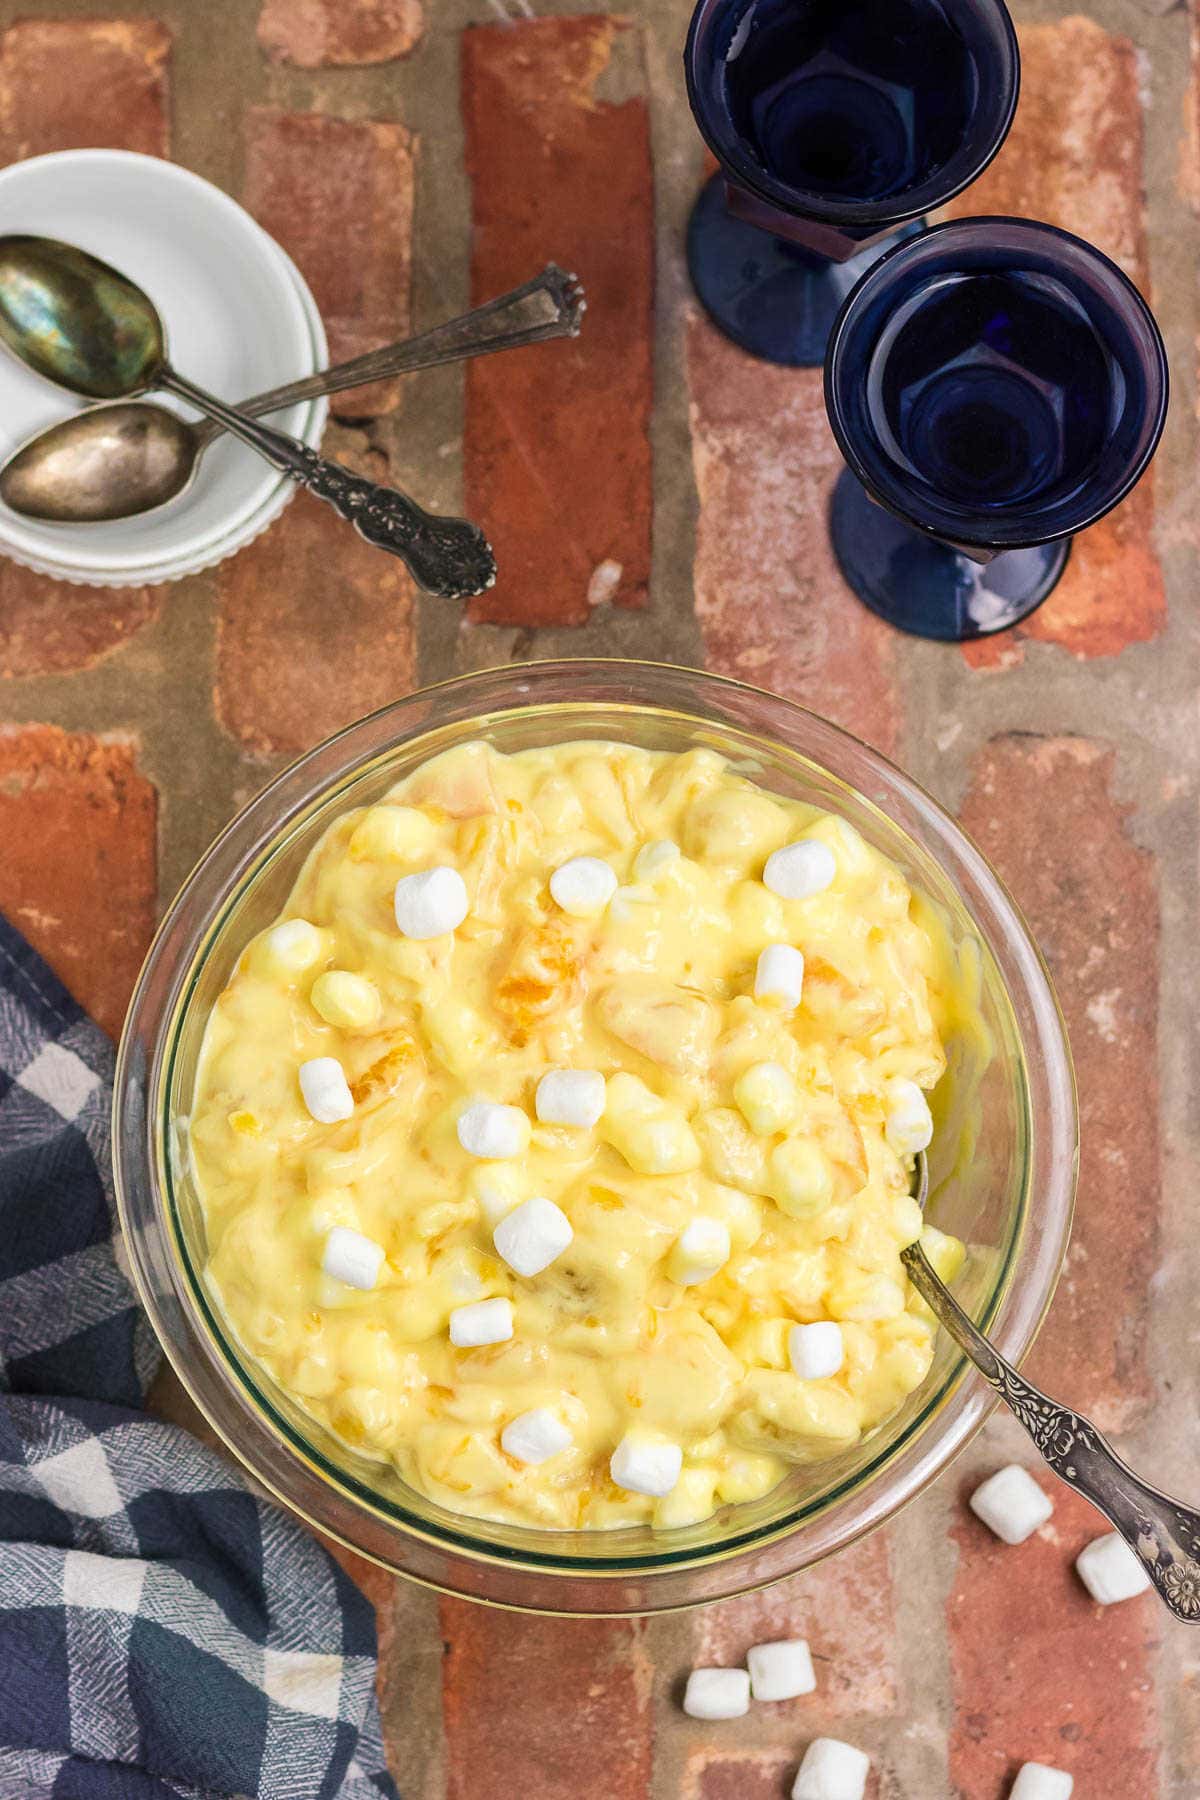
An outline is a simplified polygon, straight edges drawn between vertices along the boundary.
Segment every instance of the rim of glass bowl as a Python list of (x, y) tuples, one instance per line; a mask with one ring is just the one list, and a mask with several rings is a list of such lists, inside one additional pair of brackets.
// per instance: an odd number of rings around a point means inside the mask
[(696, 126), (724, 171), (766, 202), (791, 215), (837, 225), (882, 229), (922, 217), (926, 212), (949, 202), (977, 179), (994, 159), (1007, 138), (1018, 104), (1020, 88), (1020, 53), (1015, 27), (1004, 0), (957, 0), (959, 7), (971, 7), (993, 19), (998, 26), (997, 43), (1006, 59), (999, 77), (996, 129), (979, 154), (966, 159), (947, 184), (947, 171), (955, 168), (960, 156), (953, 156), (922, 183), (900, 195), (869, 201), (851, 201), (798, 189), (778, 180), (742, 148), (741, 140), (731, 130), (727, 135), (717, 128), (717, 111), (707, 100), (698, 47), (700, 35), (728, 0), (699, 0), (691, 19), (683, 55), (689, 104)]
[[(1017, 1025), (1025, 1141), (1022, 1191), (981, 1321), (1010, 1360), (1021, 1361), (1037, 1333), (1062, 1269), (1074, 1200), (1077, 1130), (1073, 1076), (1065, 1032), (1047, 970), (1016, 906), (973, 843), (926, 792), (876, 752), (809, 711), (748, 685), (681, 667), (643, 662), (563, 660), (487, 670), (424, 688), (344, 729), (284, 770), (225, 828), (189, 876), (164, 918), (140, 973), (118, 1052), (114, 1092), (113, 1153), (118, 1209), (139, 1293), (168, 1359), (210, 1425), (254, 1477), (307, 1522), (361, 1554), (436, 1588), (519, 1609), (580, 1613), (640, 1613), (694, 1604), (758, 1587), (829, 1555), (880, 1524), (924, 1487), (960, 1452), (997, 1402), (989, 1387), (957, 1356), (899, 1438), (841, 1482), (762, 1527), (732, 1531), (712, 1544), (625, 1554), (539, 1552), (532, 1527), (517, 1550), (486, 1535), (488, 1523), (463, 1517), (461, 1526), (441, 1530), (327, 1462), (262, 1393), (207, 1299), (179, 1220), (172, 1179), (170, 1098), (181, 1029), (207, 956), (222, 927), (270, 861), (287, 853), (297, 831), (361, 773), (443, 730), (501, 718), (596, 711), (673, 719), (780, 750), (852, 791), (940, 866), (968, 913), (995, 962)], [(623, 1533), (579, 1534), (611, 1543)]]
[[(831, 330), (824, 365), (824, 396), (830, 425), (848, 467), (875, 500), (910, 526), (935, 540), (998, 550), (1051, 543), (1078, 535), (1112, 511), (1139, 482), (1159, 446), (1169, 404), (1169, 366), (1164, 342), (1152, 309), (1138, 287), (1116, 263), (1087, 240), (1047, 222), (1008, 215), (982, 215), (942, 222), (882, 255), (849, 291)], [(1124, 321), (1134, 346), (1142, 335), (1149, 368), (1158, 376), (1157, 394), (1148, 381), (1148, 411), (1140, 448), (1121, 482), (1075, 521), (1031, 538), (1030, 527), (999, 520), (993, 531), (974, 530), (948, 506), (942, 507), (933, 523), (930, 508), (939, 506), (936, 497), (919, 513), (911, 500), (912, 489), (898, 468), (890, 480), (882, 479), (883, 460), (867, 460), (859, 451), (847, 424), (848, 409), (840, 373), (853, 335), (876, 289), (888, 280), (888, 265), (907, 254), (910, 261), (939, 254), (947, 239), (964, 236), (970, 250), (994, 248), (993, 236), (981, 242), (980, 226), (1013, 242), (1014, 258), (1022, 239), (1031, 241), (1031, 253), (1045, 254), (1045, 238), (1061, 241), (1099, 289), (1116, 290), (1116, 311), (1123, 296), (1133, 300), (1133, 319)]]

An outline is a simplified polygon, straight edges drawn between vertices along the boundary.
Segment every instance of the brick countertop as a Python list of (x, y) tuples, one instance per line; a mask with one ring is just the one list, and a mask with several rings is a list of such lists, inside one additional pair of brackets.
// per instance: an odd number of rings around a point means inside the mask
[[(890, 634), (839, 583), (822, 522), (837, 463), (816, 374), (757, 365), (715, 333), (689, 301), (681, 229), (704, 165), (679, 70), (687, 0), (635, 0), (623, 16), (572, 15), (554, 0), (424, 0), (325, 0), (46, 0), (0, 0), (0, 163), (60, 147), (111, 144), (174, 157), (240, 197), (303, 266), (339, 356), (451, 314), (556, 260), (583, 276), (590, 302), (583, 338), (340, 397), (327, 448), (444, 510), (466, 507), (490, 527), (505, 573), (464, 622), (305, 497), (263, 539), (217, 570), (164, 589), (87, 591), (0, 566), (0, 904), (113, 1032), (160, 907), (221, 824), (284, 761), (343, 723), (428, 678), (545, 654), (640, 654), (739, 674), (807, 702), (894, 755), (965, 819), (1026, 909), (1060, 985), (1078, 1065), (1084, 1138), (1079, 1218), (1068, 1269), (1033, 1367), (1113, 1431), (1131, 1459), (1178, 1491), (1200, 1494), (1197, 1035), (1198, 720), (1196, 279), (1200, 162), (1194, 20), (1164, 0), (1096, 0), (1085, 17), (1044, 0), (1019, 3), (1024, 95), (1009, 145), (954, 211), (1019, 211), (1075, 229), (1115, 257), (1153, 298), (1173, 357), (1174, 406), (1154, 470), (1123, 508), (1081, 540), (1058, 592), (1020, 631), (959, 651)], [(382, 1709), (405, 1800), (474, 1800), (509, 1791), (550, 1800), (781, 1800), (807, 1738), (832, 1731), (873, 1753), (872, 1800), (1000, 1800), (1026, 1757), (1074, 1771), (1080, 1800), (1195, 1800), (1200, 1793), (1200, 1644), (1146, 1597), (1100, 1613), (1068, 1572), (1096, 1517), (1060, 1489), (1052, 1525), (1019, 1553), (997, 1546), (961, 1503), (973, 1480), (1024, 1449), (1016, 1426), (996, 1418), (955, 1469), (888, 1529), (813, 1573), (747, 1600), (647, 1623), (520, 1620), (429, 1595), (355, 1563), (380, 1612)], [(679, 1677), (696, 1660), (738, 1658), (750, 1642), (799, 1630), (818, 1656), (819, 1694), (716, 1727), (683, 1718)], [(164, 1381), (160, 1404), (182, 1417), (185, 1403)]]

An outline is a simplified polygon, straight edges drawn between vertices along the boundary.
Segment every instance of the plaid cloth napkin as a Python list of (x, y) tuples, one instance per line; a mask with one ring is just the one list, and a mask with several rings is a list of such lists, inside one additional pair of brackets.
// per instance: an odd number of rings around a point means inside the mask
[(250, 1491), (231, 1467), (183, 1431), (141, 1410), (158, 1361), (154, 1340), (114, 1254), (108, 1118), (113, 1063), (111, 1047), (20, 937), (0, 918), (0, 1800), (149, 1800), (153, 1796), (260, 1796), (264, 1800), (397, 1800), (384, 1760), (374, 1689), (376, 1643), (372, 1610), (360, 1592), (305, 1529)]

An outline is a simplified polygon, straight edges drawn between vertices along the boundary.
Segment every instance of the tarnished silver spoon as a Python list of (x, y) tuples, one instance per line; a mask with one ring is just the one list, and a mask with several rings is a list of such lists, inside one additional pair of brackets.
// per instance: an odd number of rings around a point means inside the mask
[[(98, 523), (143, 515), (175, 500), (191, 485), (205, 450), (223, 434), (224, 427), (210, 419), (194, 424), (148, 399), (101, 402), (36, 434), (14, 451), (0, 470), (0, 500), (21, 515), (57, 523)], [(254, 418), (312, 398), (336, 393), (371, 381), (552, 339), (578, 335), (585, 302), (578, 280), (551, 264), (533, 281), (418, 336), (389, 345), (245, 400), (238, 409)]]
[(0, 238), (0, 342), (36, 372), (70, 391), (97, 399), (131, 398), (155, 389), (174, 393), (262, 455), (269, 463), (333, 506), (367, 541), (403, 559), (419, 586), (443, 598), (465, 598), (492, 586), (496, 576), (495, 558), (483, 533), (469, 521), (430, 514), (405, 495), (362, 479), (294, 438), (258, 422), (197, 387), (169, 364), (163, 320), (145, 292), (118, 271), (78, 248), (50, 238), (10, 234)]
[[(977, 1329), (936, 1273), (918, 1241), (901, 1253), (911, 1282), (951, 1337), (1017, 1417), (1050, 1469), (1106, 1516), (1137, 1557), (1172, 1614), (1187, 1623), (1200, 1623), (1200, 1514), (1145, 1483), (1126, 1465), (1091, 1421), (1051, 1400), (1010, 1365)], [(928, 1195), (929, 1180), (927, 1158), (922, 1152), (917, 1159), (917, 1201), (924, 1210)]]

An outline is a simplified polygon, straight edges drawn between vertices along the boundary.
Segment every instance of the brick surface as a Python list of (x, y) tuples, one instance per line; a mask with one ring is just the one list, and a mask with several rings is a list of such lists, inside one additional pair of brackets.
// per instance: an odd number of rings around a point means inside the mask
[[(293, 257), (310, 286), (326, 327), (331, 362), (342, 361), (407, 335), (410, 329), (412, 237), (415, 143), (410, 133), (396, 121), (339, 119), (315, 113), (294, 113), (255, 107), (247, 112), (244, 201), (250, 211)], [(399, 381), (376, 382), (334, 397), (331, 403), (338, 417), (360, 419), (391, 411), (399, 401)]]
[(1159, 1135), (1157, 1050), (1159, 911), (1156, 874), (1151, 856), (1132, 840), (1127, 809), (1114, 795), (1116, 752), (1097, 742), (1014, 735), (992, 741), (977, 762), (961, 819), (1010, 886), (1050, 964), (1068, 1026), (1078, 1081), (1082, 1139), (1078, 1207), (1066, 1271), (1030, 1368), (1054, 1383), (1054, 1394), (1091, 1411), (1101, 1425), (1113, 1430), (1129, 1424), (1143, 1411), (1151, 1392), (1146, 1360), (1147, 1296), (1158, 1258)]
[(133, 984), (153, 932), (156, 914), (156, 793), (137, 768), (133, 746), (128, 741), (67, 733), (55, 727), (36, 725), (0, 731), (0, 907), (41, 953), (84, 1008), (114, 1037), (119, 1031)]
[[(1086, 239), (1115, 260), (1150, 295), (1143, 199), (1143, 133), (1137, 54), (1130, 39), (1112, 35), (1091, 19), (1074, 16), (1053, 24), (1021, 27), (1022, 91), (1016, 119), (1004, 148), (985, 174), (947, 209), (947, 216), (1014, 214), (1053, 223)], [(974, 667), (1005, 667), (1021, 660), (1023, 640), (1056, 643), (1079, 658), (1107, 657), (1160, 635), (1166, 623), (1166, 603), (1162, 572), (1153, 546), (1154, 466), (1122, 505), (1078, 539), (1063, 578), (1046, 603), (1016, 630), (966, 646), (963, 654)]]
[(643, 88), (640, 35), (612, 17), (538, 19), (470, 29), (463, 35), (462, 92), (473, 207), (471, 294), (479, 302), (528, 278), (550, 258), (580, 275), (589, 303), (581, 337), (468, 364), (464, 475), (468, 513), (486, 525), (501, 571), (494, 589), (470, 604), (471, 618), (520, 625), (581, 625), (598, 598), (619, 606), (644, 605), (649, 573), (651, 518), (649, 419), (652, 400), (653, 187), (646, 102), (638, 90), (617, 102), (601, 96), (600, 85)]
[(522, 1793), (538, 1800), (645, 1800), (650, 1791), (651, 1722), (649, 1700), (652, 1673), (640, 1644), (638, 1626), (622, 1621), (594, 1621), (513, 1616), (447, 1598), (441, 1604), (441, 1625), (445, 1648), (443, 1703), (447, 1750), (446, 1800), (480, 1800), (484, 1770), (489, 1791)]
[[(415, 682), (411, 582), (401, 561), (369, 545), (326, 504), (301, 492), (274, 528), (219, 568), (215, 578), (218, 600), (216, 709), (222, 725), (248, 750), (259, 754), (300, 752), (364, 713), (402, 696)], [(336, 432), (327, 433), (325, 451), (379, 481), (389, 478), (383, 457), (356, 455)]]
[(45, 577), (8, 560), (0, 560), (0, 675), (6, 679), (83, 670), (91, 667), (160, 614), (162, 588), (96, 588), (79, 586)]
[(1077, 1793), (1089, 1800), (1121, 1800), (1164, 1793), (1158, 1786), (1153, 1670), (1166, 1616), (1151, 1593), (1105, 1609), (1094, 1605), (1072, 1569), (1076, 1554), (1109, 1527), (1081, 1498), (1056, 1484), (1054, 1517), (1045, 1529), (1020, 1547), (1004, 1546), (968, 1514), (964, 1503), (954, 1531), (959, 1560), (948, 1613), (954, 1692), (950, 1745), (950, 1770), (958, 1800), (987, 1800), (1008, 1792), (1007, 1784), (1024, 1760), (1042, 1761), (1074, 1774)]
[(257, 27), (258, 42), (270, 59), (306, 68), (383, 63), (408, 55), (420, 38), (423, 24), (420, 0), (264, 0)]
[(705, 1749), (693, 1752), (685, 1766), (682, 1800), (787, 1800), (800, 1756), (773, 1751), (745, 1752)]
[(84, 147), (116, 147), (163, 157), (168, 153), (168, 65), (172, 40), (165, 26), (153, 18), (64, 20), (24, 19), (12, 25), (0, 39), (0, 164), (48, 152)]
[(687, 368), (694, 469), (699, 501), (695, 558), (695, 603), (709, 669), (768, 687), (813, 708), (888, 752), (895, 746), (899, 713), (894, 674), (897, 637), (856, 599), (840, 577), (829, 540), (827, 517), (831, 490), (843, 465), (825, 417), (821, 371), (778, 368), (749, 357), (694, 311), (687, 322)]

